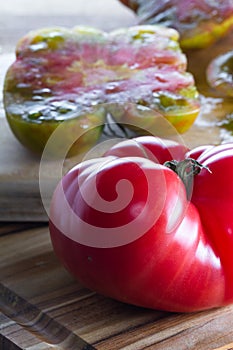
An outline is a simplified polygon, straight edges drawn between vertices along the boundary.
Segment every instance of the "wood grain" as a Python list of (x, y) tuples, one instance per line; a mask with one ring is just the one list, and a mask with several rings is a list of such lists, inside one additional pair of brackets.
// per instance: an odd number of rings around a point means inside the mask
[[(21, 146), (13, 136), (5, 120), (2, 102), (0, 97), (0, 220), (5, 221), (0, 224), (0, 281), (10, 297), (1, 307), (5, 314), (0, 313), (0, 350), (31, 350), (70, 349), (72, 344), (68, 345), (69, 339), (82, 340), (75, 350), (81, 350), (84, 343), (86, 349), (107, 350), (193, 350), (229, 350), (233, 348), (233, 306), (190, 314), (175, 314), (154, 310), (149, 310), (123, 304), (90, 291), (74, 280), (63, 268), (53, 253), (47, 225), (40, 222), (47, 221), (47, 215), (41, 201), (38, 181), (40, 159), (32, 155)], [(19, 12), (23, 0), (18, 0), (13, 14), (1, 11), (7, 8), (7, 3), (1, 8), (0, 21), (0, 90), (2, 86), (5, 72), (14, 57), (13, 53), (17, 40), (29, 30), (44, 26), (55, 25), (72, 26), (78, 24), (91, 24), (107, 30), (136, 23), (131, 13), (123, 9), (116, 0), (114, 10), (105, 12), (99, 9), (97, 1), (87, 2), (82, 11), (66, 15), (55, 11), (52, 16), (48, 13), (45, 0), (40, 1), (44, 13), (33, 12), (33, 2), (28, 2), (27, 16), (23, 11)], [(208, 143), (217, 144), (232, 139), (232, 132), (219, 128), (219, 123), (229, 114), (233, 113), (233, 104), (231, 100), (220, 97), (206, 85), (205, 70), (209, 60), (217, 54), (232, 48), (233, 32), (228, 37), (212, 47), (207, 53), (202, 51), (187, 53), (190, 71), (194, 73), (197, 85), (202, 95), (202, 112), (189, 132), (182, 136), (183, 142), (192, 147), (198, 144)], [(68, 340), (52, 345), (47, 343), (51, 338), (50, 327), (54, 320), (56, 326), (67, 334)], [(47, 181), (51, 180), (50, 174), (55, 164), (48, 164)], [(67, 171), (73, 163), (65, 162), (63, 172)], [(32, 323), (31, 314), (37, 315)], [(17, 303), (10, 304), (8, 300), (12, 300)], [(3, 295), (0, 294), (0, 300), (3, 301)], [(80, 1), (76, 0), (76, 6)]]
[[(51, 340), (51, 324), (41, 328), (41, 317), (45, 315), (56, 322), (59, 326), (70, 331), (71, 335), (75, 336), (99, 350), (134, 350), (151, 349), (160, 350), (177, 349), (181, 350), (194, 349), (202, 350), (221, 349), (229, 349), (233, 340), (233, 306), (195, 313), (183, 314), (174, 314), (135, 307), (118, 302), (97, 294), (85, 288), (71, 277), (59, 263), (54, 255), (51, 245), (47, 226), (31, 228), (29, 224), (27, 229), (7, 235), (0, 236), (0, 274), (3, 285), (10, 290), (16, 301), (18, 296), (19, 304), (12, 309), (7, 311), (10, 318), (0, 315), (1, 333), (6, 339), (11, 340), (21, 349), (30, 350), (46, 350), (50, 348), (46, 341)], [(35, 312), (34, 307), (43, 313), (37, 318), (37, 322), (28, 321), (30, 313)], [(19, 326), (16, 322), (19, 318), (24, 327)], [(22, 309), (22, 297), (26, 303)], [(68, 350), (69, 346), (62, 349)]]

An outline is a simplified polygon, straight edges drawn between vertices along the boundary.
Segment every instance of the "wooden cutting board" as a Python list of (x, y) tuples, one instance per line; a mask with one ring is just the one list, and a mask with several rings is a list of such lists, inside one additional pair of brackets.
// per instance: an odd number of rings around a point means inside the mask
[[(9, 128), (5, 118), (2, 102), (0, 100), (0, 138), (1, 142), (0, 153), (0, 221), (47, 221), (48, 217), (44, 206), (48, 207), (52, 191), (43, 197), (43, 201), (41, 200), (40, 181), (40, 157), (33, 155), (22, 146), (17, 141)], [(205, 71), (210, 60), (220, 53), (232, 49), (233, 33), (212, 47), (211, 50), (200, 50), (187, 53), (188, 63), (188, 70), (194, 74), (197, 86), (201, 94), (201, 99), (202, 107), (201, 112), (195, 123), (187, 133), (181, 135), (183, 142), (189, 147), (194, 147), (198, 145), (207, 143), (216, 144), (233, 140), (232, 136), (232, 132), (220, 126), (222, 120), (233, 113), (233, 103), (232, 99), (225, 99), (219, 96), (207, 86), (205, 75)], [(14, 59), (14, 54), (12, 53), (5, 53), (0, 56), (0, 83), (2, 88), (5, 73), (10, 64)], [(117, 9), (113, 14), (109, 14), (103, 13), (99, 19), (99, 22), (103, 23), (108, 15), (108, 23), (110, 23), (110, 16), (114, 16), (114, 21), (118, 18), (121, 26), (133, 24), (131, 13), (127, 18), (128, 13), (124, 16), (122, 21)], [(52, 184), (53, 189), (55, 181), (53, 177), (54, 162), (48, 162), (44, 170), (43, 177), (43, 184)], [(70, 160), (66, 160), (63, 166), (63, 174), (76, 163), (80, 161), (84, 155), (78, 157)], [(96, 24), (96, 18), (94, 8), (93, 9), (93, 24)], [(101, 147), (100, 145), (96, 154), (101, 154)], [(92, 24), (91, 17), (88, 24)], [(123, 11), (120, 7), (118, 11)]]
[[(0, 289), (0, 307), (8, 317), (0, 313), (0, 349), (6, 350), (135, 350), (230, 350), (233, 346), (233, 306), (200, 312), (183, 314), (144, 309), (118, 302), (95, 293), (85, 288), (71, 277), (58, 262), (52, 250), (47, 226), (35, 227), (24, 225), (12, 225), (0, 226), (0, 274), (1, 278)], [(47, 343), (53, 343), (53, 347)], [(58, 345), (63, 345), (62, 349)]]
[[(40, 167), (40, 158), (33, 156), (20, 145), (9, 130), (0, 101), (0, 220), (12, 222), (0, 225), (0, 296), (1, 308), (5, 314), (0, 313), (0, 350), (46, 350), (59, 349), (59, 344), (51, 346), (46, 342), (63, 342), (63, 349), (69, 350), (68, 344), (73, 344), (72, 349), (120, 350), (230, 350), (233, 346), (233, 306), (191, 314), (173, 314), (160, 311), (148, 310), (120, 303), (92, 292), (75, 281), (63, 268), (54, 255), (49, 237), (47, 224), (37, 224), (13, 223), (13, 221), (47, 221), (47, 215), (41, 200), (39, 179)], [(225, 130), (218, 125), (228, 114), (233, 113), (233, 101), (216, 97), (208, 88), (205, 81), (205, 69), (209, 59), (218, 53), (232, 47), (233, 34), (206, 52), (199, 51), (188, 54), (190, 70), (195, 73), (198, 89), (207, 96), (202, 98), (202, 112), (194, 125), (189, 132), (182, 136), (185, 143), (191, 147), (208, 142), (214, 144), (232, 139), (231, 132)], [(117, 23), (126, 24), (132, 23), (132, 17), (126, 13), (122, 21), (121, 10), (116, 6), (112, 12), (96, 14), (99, 1), (92, 0), (87, 2), (93, 4), (93, 15), (88, 17), (88, 22), (108, 28)], [(10, 19), (15, 32), (22, 34), (28, 31), (28, 23), (36, 27), (57, 21), (57, 18), (46, 17), (40, 18), (36, 15), (26, 20)], [(0, 56), (0, 81), (1, 87), (6, 69), (14, 57), (12, 49)], [(51, 183), (55, 162), (46, 162), (43, 177), (45, 185)], [(67, 171), (79, 158), (64, 162), (63, 171)], [(7, 41), (11, 36), (11, 32), (7, 33), (0, 28), (0, 37)], [(62, 17), (62, 24), (67, 25), (77, 18)], [(94, 151), (98, 155), (104, 149), (100, 147)], [(49, 205), (49, 194), (46, 200)]]

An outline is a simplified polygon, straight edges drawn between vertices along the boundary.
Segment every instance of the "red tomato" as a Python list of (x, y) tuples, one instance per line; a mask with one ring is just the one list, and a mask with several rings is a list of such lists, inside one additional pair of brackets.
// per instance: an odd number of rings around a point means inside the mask
[[(233, 302), (233, 221), (232, 217), (233, 207), (233, 144), (203, 147), (188, 151), (186, 147), (175, 142), (147, 136), (121, 142), (108, 151), (104, 157), (86, 161), (78, 165), (65, 175), (55, 191), (51, 204), (50, 229), (52, 242), (56, 253), (66, 268), (85, 286), (107, 296), (128, 303), (144, 307), (179, 312), (188, 312), (222, 306)], [(187, 199), (187, 192), (184, 183), (177, 173), (162, 163), (175, 159), (183, 163), (176, 163), (177, 169), (183, 167), (182, 173), (185, 177), (195, 171), (196, 175), (189, 178), (193, 181), (193, 191), (188, 194), (191, 199)], [(196, 159), (197, 163), (189, 158)]]

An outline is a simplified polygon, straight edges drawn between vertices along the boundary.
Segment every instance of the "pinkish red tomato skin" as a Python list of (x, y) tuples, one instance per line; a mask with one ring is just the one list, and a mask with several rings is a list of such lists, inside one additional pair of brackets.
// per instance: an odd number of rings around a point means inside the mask
[(124, 157), (126, 153), (132, 156), (145, 157), (157, 163), (162, 164), (172, 159), (181, 160), (184, 158), (186, 153), (189, 149), (184, 145), (178, 144), (177, 142), (170, 140), (157, 138), (152, 136), (143, 136), (132, 139), (124, 141), (116, 145), (104, 153), (106, 157), (110, 155), (118, 157)]
[[(171, 170), (163, 166), (155, 170), (154, 166), (143, 168), (143, 172), (147, 174), (155, 190), (155, 203), (157, 198), (164, 196), (164, 205), (163, 210), (157, 221), (143, 236), (132, 242), (121, 246), (110, 248), (99, 248), (86, 246), (69, 238), (56, 227), (56, 218), (63, 212), (63, 219), (69, 223), (69, 213), (63, 211), (64, 207), (59, 192), (55, 192), (51, 207), (50, 229), (52, 242), (56, 253), (66, 268), (82, 283), (89, 288), (109, 297), (128, 303), (144, 307), (179, 312), (187, 312), (201, 310), (226, 305), (233, 302), (233, 267), (232, 260), (233, 242), (232, 235), (233, 229), (232, 210), (233, 186), (232, 182), (233, 170), (233, 144), (210, 147), (203, 147), (188, 151), (186, 147), (172, 142), (159, 142), (146, 137), (142, 137), (132, 141), (121, 143), (109, 150), (103, 159), (109, 157), (108, 169), (99, 172), (99, 190), (103, 198), (108, 198), (109, 187), (105, 185), (109, 171), (111, 181), (113, 172), (115, 175), (114, 184), (123, 177), (122, 168), (122, 161), (127, 169), (127, 162), (134, 160), (137, 166), (141, 165), (138, 157), (143, 149), (145, 157), (151, 156), (152, 160), (159, 159), (163, 164), (165, 152), (175, 148), (176, 156), (182, 158), (186, 156), (195, 158), (210, 170), (204, 169), (195, 177), (191, 202), (187, 202), (185, 189), (179, 177)], [(79, 165), (68, 173), (63, 179), (65, 193), (70, 204), (74, 211), (85, 218), (91, 224), (101, 224), (101, 217), (97, 223), (91, 210), (84, 202), (81, 209), (77, 206), (82, 202), (77, 202), (78, 180), (83, 165)], [(142, 176), (137, 182), (137, 202), (141, 196), (145, 202), (145, 183)], [(91, 167), (86, 167), (82, 180), (86, 185), (92, 175)], [(111, 220), (111, 226), (118, 227), (119, 217), (105, 215), (105, 220)], [(172, 212), (175, 203), (180, 203), (183, 209), (182, 213)], [(159, 175), (161, 171), (165, 179), (166, 192), (163, 185), (159, 186)], [(168, 228), (174, 214), (177, 220), (169, 232)], [(122, 157), (129, 157), (124, 162)], [(74, 234), (77, 228), (73, 227)], [(125, 211), (127, 217), (128, 207)]]
[(211, 172), (204, 170), (195, 179), (195, 184), (192, 199), (192, 201), (197, 208), (203, 220), (203, 224), (205, 227), (206, 233), (210, 239), (217, 254), (220, 256), (226, 279), (225, 294), (226, 300), (232, 300), (233, 280), (232, 255), (233, 247), (233, 242), (232, 238), (233, 226), (232, 220), (233, 204), (232, 200), (233, 196), (233, 188), (231, 184), (233, 175), (232, 156), (233, 151), (232, 144), (226, 144), (215, 147), (204, 153), (198, 159), (203, 165), (209, 168)]

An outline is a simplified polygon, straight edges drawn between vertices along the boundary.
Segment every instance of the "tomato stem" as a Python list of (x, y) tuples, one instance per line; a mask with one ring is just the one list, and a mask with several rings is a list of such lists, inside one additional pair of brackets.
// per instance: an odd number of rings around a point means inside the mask
[(183, 182), (185, 186), (187, 195), (187, 199), (190, 200), (192, 193), (194, 176), (199, 174), (203, 168), (207, 170), (211, 173), (210, 169), (192, 158), (188, 158), (181, 161), (172, 160), (170, 161), (165, 162), (164, 165), (172, 170), (180, 177)]

